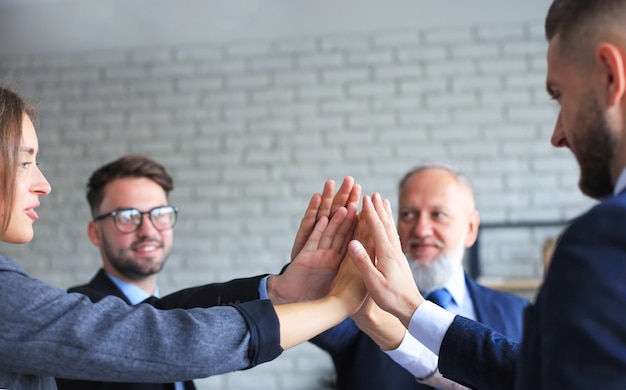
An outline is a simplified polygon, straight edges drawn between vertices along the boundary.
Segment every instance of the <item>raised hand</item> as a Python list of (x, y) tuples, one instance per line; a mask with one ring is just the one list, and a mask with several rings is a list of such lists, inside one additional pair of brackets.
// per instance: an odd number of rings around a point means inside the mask
[(364, 282), (372, 299), (384, 310), (399, 318), (403, 325), (407, 327), (411, 317), (416, 309), (424, 300), (415, 284), (406, 258), (401, 248), (390, 205), (388, 200), (382, 200), (379, 194), (375, 193), (371, 198), (366, 195), (363, 199), (363, 209), (359, 219), (365, 219), (373, 245), (375, 257), (368, 253), (363, 244), (357, 240), (352, 240), (349, 245), (348, 252), (350, 256), (363, 275)]
[(327, 294), (333, 279), (336, 275), (342, 258), (346, 255), (347, 246), (353, 231), (356, 218), (356, 204), (350, 202), (347, 207), (339, 207), (329, 221), (327, 216), (322, 216), (315, 226), (311, 233), (296, 257), (289, 265), (282, 274), (271, 276), (267, 282), (267, 289), (269, 298), (274, 304), (295, 302), (318, 299)]
[[(343, 259), (347, 252), (347, 246), (352, 236), (356, 218), (356, 209), (360, 198), (361, 186), (355, 183), (353, 178), (348, 176), (344, 180), (336, 195), (333, 195), (336, 183), (331, 179), (325, 183), (323, 193), (314, 194), (303, 217), (297, 233), (292, 251), (292, 261), (280, 275), (271, 276), (267, 283), (267, 290), (269, 298), (275, 303), (286, 303), (320, 298), (326, 295)], [(305, 251), (305, 246), (312, 234), (316, 225), (323, 218), (330, 219), (329, 230), (324, 235), (323, 240), (317, 249)], [(348, 211), (344, 220), (335, 220), (336, 215), (342, 208)], [(334, 220), (338, 225), (332, 225)]]
[[(319, 299), (275, 305), (275, 310), (280, 322), (280, 343), (283, 350), (309, 339), (338, 324), (357, 311), (367, 296), (367, 291), (361, 274), (352, 261), (345, 259), (342, 263), (336, 275), (332, 281), (332, 286), (327, 295)], [(326, 224), (327, 218), (323, 216), (315, 227), (299, 256), (308, 251), (314, 242), (322, 242), (321, 236)], [(339, 208), (332, 219), (344, 213), (345, 208)], [(348, 210), (355, 206), (349, 205)]]
[[(293, 261), (301, 250), (313, 230), (316, 223), (324, 216), (330, 219), (340, 207), (346, 207), (350, 204), (357, 205), (360, 198), (361, 190), (360, 185), (356, 184), (351, 176), (346, 176), (340, 188), (334, 197), (335, 182), (332, 180), (326, 180), (322, 194), (316, 193), (313, 195), (303, 217), (295, 239), (291, 254), (291, 260)], [(339, 262), (343, 257), (341, 255)]]

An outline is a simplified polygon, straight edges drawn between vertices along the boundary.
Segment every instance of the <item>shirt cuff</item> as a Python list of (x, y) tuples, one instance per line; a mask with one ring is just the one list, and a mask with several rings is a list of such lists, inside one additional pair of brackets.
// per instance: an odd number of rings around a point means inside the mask
[(269, 299), (267, 291), (267, 282), (268, 278), (272, 275), (267, 275), (261, 279), (258, 290), (259, 292), (259, 299), (263, 300), (268, 299)]
[(425, 301), (417, 308), (410, 321), (408, 329), (409, 333), (424, 345), (436, 355), (439, 355), (439, 351), (444, 337), (447, 331), (454, 319), (455, 315), (449, 312), (435, 304), (429, 301)]
[(414, 376), (418, 378), (425, 378), (430, 376), (437, 370), (438, 356), (413, 337), (407, 331), (401, 343), (395, 350), (384, 351), (392, 360), (408, 371)]

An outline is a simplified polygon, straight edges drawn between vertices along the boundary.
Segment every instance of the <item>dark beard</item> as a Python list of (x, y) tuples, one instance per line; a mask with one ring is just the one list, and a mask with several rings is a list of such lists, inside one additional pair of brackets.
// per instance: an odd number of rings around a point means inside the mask
[(576, 158), (581, 170), (579, 182), (579, 187), (584, 194), (595, 199), (601, 199), (612, 195), (614, 186), (611, 176), (610, 165), (614, 158), (616, 142), (613, 138), (607, 121), (596, 98), (592, 93), (588, 92), (583, 98), (587, 105), (579, 110), (575, 123), (582, 129), (586, 127), (586, 131), (572, 138)]
[(114, 253), (104, 236), (102, 238), (105, 253), (112, 267), (116, 269), (121, 274), (131, 280), (140, 280), (151, 275), (159, 273), (162, 269), (165, 263), (165, 259), (158, 267), (157, 269), (144, 269), (131, 258), (125, 257), (124, 250), (120, 249), (118, 253)]

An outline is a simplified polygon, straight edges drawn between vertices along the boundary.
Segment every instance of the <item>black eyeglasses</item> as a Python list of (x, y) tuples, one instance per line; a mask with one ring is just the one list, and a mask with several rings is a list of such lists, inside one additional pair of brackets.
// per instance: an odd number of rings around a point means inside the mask
[(93, 221), (98, 221), (108, 217), (112, 217), (115, 225), (118, 230), (123, 233), (131, 233), (139, 230), (143, 222), (143, 215), (149, 215), (150, 221), (157, 230), (161, 231), (170, 229), (174, 227), (179, 209), (172, 206), (160, 206), (145, 212), (142, 212), (135, 208), (117, 209), (111, 212), (94, 217)]

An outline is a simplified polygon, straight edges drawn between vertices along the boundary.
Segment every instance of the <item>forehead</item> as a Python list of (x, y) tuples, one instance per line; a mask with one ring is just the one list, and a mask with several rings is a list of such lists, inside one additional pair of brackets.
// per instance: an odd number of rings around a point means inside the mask
[(548, 44), (547, 55), (548, 77), (549, 76), (554, 67), (559, 65), (559, 48), (560, 50), (559, 41), (559, 37), (555, 36)]
[(573, 60), (567, 60), (562, 56), (564, 56), (559, 35), (558, 34), (548, 43), (547, 58), (546, 87), (549, 94), (552, 94), (555, 88), (562, 88), (565, 84), (573, 86), (581, 81), (579, 73), (573, 63)]
[(406, 182), (400, 192), (400, 206), (415, 205), (419, 203), (444, 207), (454, 207), (464, 202), (467, 198), (468, 193), (458, 181), (454, 175), (446, 170), (437, 168), (429, 168), (412, 175)]
[(104, 198), (102, 204), (101, 209), (112, 209), (122, 207), (134, 207), (139, 209), (150, 208), (167, 204), (167, 195), (161, 186), (155, 182), (147, 178), (122, 178), (114, 180), (107, 184), (104, 191)]
[(28, 153), (33, 153), (37, 151), (38, 145), (38, 141), (35, 129), (33, 124), (31, 120), (25, 113), (22, 120), (22, 131), (21, 150), (30, 152)]

